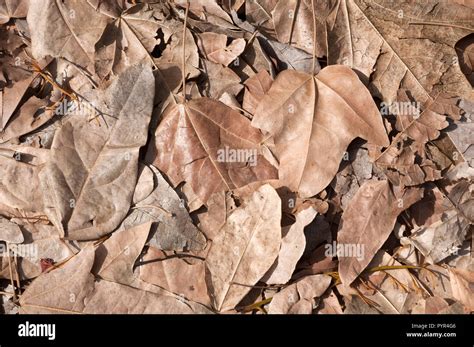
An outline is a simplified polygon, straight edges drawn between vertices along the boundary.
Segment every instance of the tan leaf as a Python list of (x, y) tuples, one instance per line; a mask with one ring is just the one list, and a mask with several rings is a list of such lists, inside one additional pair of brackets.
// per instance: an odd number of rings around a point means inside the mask
[(186, 250), (197, 251), (203, 249), (206, 244), (206, 239), (199, 229), (193, 224), (185, 205), (178, 195), (169, 185), (158, 170), (151, 166), (153, 177), (157, 184), (156, 187), (148, 197), (135, 205), (130, 213), (120, 225), (119, 230), (127, 229), (148, 222), (153, 222), (157, 224), (156, 228), (152, 228), (153, 232), (153, 236), (150, 241), (150, 244), (160, 249), (179, 251)]
[[(37, 60), (48, 55), (55, 57), (62, 57), (85, 68), (92, 66), (94, 62), (94, 45), (97, 41), (105, 28), (107, 17), (103, 16), (98, 12), (86, 1), (76, 0), (63, 1), (59, 0), (30, 0), (30, 4), (27, 19), (31, 34), (32, 48), (33, 55)], [(87, 18), (87, 22), (84, 22), (84, 18)]]
[(145, 313), (162, 313), (210, 313), (207, 309), (200, 305), (177, 297), (160, 295), (112, 282), (102, 280), (94, 284), (94, 276), (90, 273), (94, 260), (94, 248), (89, 246), (85, 248), (78, 254), (61, 267), (43, 274), (32, 282), (20, 299), (21, 313), (102, 313), (132, 314)]
[(12, 222), (6, 218), (0, 217), (0, 239), (1, 241), (5, 241), (9, 243), (14, 243), (18, 244), (23, 242), (24, 241), (24, 237), (22, 232), (20, 228), (17, 224)]
[(26, 17), (28, 10), (29, 0), (2, 0), (0, 3), (0, 24), (4, 24), (8, 22), (12, 18), (19, 18)]
[(31, 83), (33, 79), (33, 75), (32, 77), (22, 80), (14, 84), (10, 88), (6, 88), (2, 91), (2, 95), (1, 102), (2, 100), (0, 116), (2, 116), (0, 125), (2, 130), (6, 127), (7, 124), (21, 100), (24, 96)]
[(44, 109), (48, 102), (44, 100), (33, 96), (25, 102), (13, 116), (10, 120), (5, 129), (0, 135), (0, 142), (5, 142), (19, 137), (33, 131), (41, 126), (51, 119), (55, 115), (53, 111)]
[(52, 145), (52, 158), (41, 173), (41, 182), (49, 218), (61, 232), (71, 239), (84, 240), (97, 238), (112, 231), (124, 219), (131, 202), (137, 178), (139, 149), (146, 143), (148, 126), (152, 111), (154, 91), (154, 81), (151, 68), (145, 65), (135, 65), (118, 77), (107, 90), (105, 100), (109, 104), (111, 117), (106, 120), (114, 125), (109, 129), (98, 126), (79, 113), (70, 118), (56, 133)]
[(243, 102), (243, 108), (253, 115), (264, 96), (269, 90), (273, 81), (272, 79), (266, 70), (262, 70), (255, 75), (246, 80), (244, 84), (245, 86), (245, 92)]
[(227, 66), (232, 62), (244, 51), (246, 43), (244, 39), (239, 38), (234, 40), (227, 46), (227, 36), (223, 34), (218, 34), (211, 32), (206, 32), (198, 35), (198, 46), (208, 60)]
[(133, 197), (133, 203), (136, 204), (145, 199), (153, 192), (154, 188), (154, 174), (152, 170), (147, 166), (143, 164), (139, 164), (139, 175), (135, 189)]
[(253, 195), (238, 208), (230, 214), (224, 226), (213, 242), (206, 259), (207, 275), (207, 281), (214, 307), (220, 311), (232, 310), (239, 302), (262, 277), (274, 262), (278, 254), (281, 242), (281, 230), (280, 226), (281, 212), (281, 202), (275, 190), (270, 185), (263, 185)]
[(155, 37), (160, 24), (154, 17), (154, 11), (149, 8), (147, 4), (139, 4), (126, 10), (122, 13), (115, 13), (113, 21), (107, 24), (102, 34), (95, 44), (95, 71), (102, 79), (111, 74), (118, 75), (124, 71), (133, 63), (145, 60), (149, 63), (152, 59), (150, 55), (158, 41)]
[[(9, 244), (10, 251), (18, 256), (18, 272), (20, 280), (31, 279), (39, 276), (42, 272), (41, 263), (41, 259), (50, 259), (55, 263), (59, 263), (68, 259), (75, 253), (67, 243), (60, 238), (55, 227), (50, 225), (32, 224), (26, 224), (20, 225), (24, 236), (24, 243), (15, 245)], [(8, 260), (4, 258), (0, 260), (0, 277), (5, 278), (10, 278), (10, 274), (8, 268)]]
[[(153, 163), (169, 177), (174, 186), (183, 181), (189, 182), (193, 190), (203, 203), (207, 202), (212, 193), (241, 187), (255, 181), (259, 181), (276, 177), (276, 169), (267, 162), (260, 153), (260, 144), (264, 138), (257, 129), (252, 128), (248, 119), (220, 102), (205, 98), (191, 100), (186, 105), (173, 105), (166, 110), (155, 134), (155, 143), (149, 148), (148, 157)], [(233, 159), (229, 154), (233, 152)]]
[(94, 251), (93, 247), (87, 247), (61, 267), (40, 276), (31, 283), (22, 295), (20, 300), (21, 312), (30, 314), (47, 313), (77, 313), (82, 312), (85, 307), (84, 299), (92, 292), (94, 285), (94, 278), (90, 272), (94, 261)]
[(158, 295), (153, 293), (112, 282), (104, 281), (100, 281), (94, 285), (94, 289), (90, 295), (85, 300), (85, 305), (83, 313), (90, 314), (186, 314), (208, 314), (212, 312), (203, 306), (177, 297), (162, 295)]
[(235, 96), (241, 91), (243, 87), (240, 80), (239, 76), (231, 69), (227, 67), (209, 61), (203, 60), (202, 63), (204, 67), (204, 70), (208, 78), (206, 82), (205, 95), (215, 99), (219, 99), (224, 93), (228, 93)]
[[(467, 98), (471, 92), (468, 83), (457, 65), (443, 63), (455, 60), (456, 54), (454, 47), (458, 40), (472, 31), (472, 8), (447, 2), (440, 3), (434, 0), (421, 3), (402, 2), (398, 3), (386, 1), (382, 3), (371, 0), (337, 1), (333, 11), (327, 19), (329, 23), (327, 37), (320, 37), (321, 40), (332, 42), (337, 39), (337, 44), (328, 46), (328, 64), (345, 64), (359, 71), (370, 84), (369, 89), (377, 96), (389, 103), (396, 100), (398, 88), (408, 89), (415, 100), (422, 103), (443, 91), (450, 91)], [(448, 30), (441, 30), (437, 25), (430, 25), (430, 22), (457, 23), (456, 27), (452, 27)], [(316, 1), (316, 7), (326, 9), (327, 1)], [(436, 57), (433, 59), (423, 59), (412, 52), (424, 52), (424, 57)]]
[[(31, 212), (43, 212), (42, 193), (39, 188), (39, 174), (47, 158), (41, 158), (41, 154), (49, 154), (47, 149), (37, 150), (31, 153), (25, 152), (26, 147), (20, 151), (8, 150), (7, 153), (0, 155), (0, 199), (1, 203), (13, 208)], [(23, 161), (24, 157), (32, 157), (38, 159), (38, 161), (30, 162)]]
[(204, 279), (205, 275), (205, 263), (203, 259), (191, 254), (186, 254), (172, 255), (167, 258), (166, 253), (150, 246), (139, 267), (140, 279), (146, 282), (151, 283), (167, 290), (168, 291), (207, 306), (211, 304)]
[(450, 280), (453, 296), (455, 298), (465, 305), (470, 311), (474, 311), (474, 296), (472, 295), (473, 291), (474, 283), (474, 273), (471, 271), (453, 268), (449, 268), (449, 274)]
[(456, 43), (455, 47), (459, 60), (461, 70), (464, 74), (472, 86), (474, 86), (474, 34), (470, 34), (463, 38)]
[[(347, 286), (353, 282), (367, 266), (386, 240), (392, 231), (399, 213), (421, 198), (422, 190), (407, 191), (406, 196), (396, 197), (387, 181), (366, 181), (359, 189), (348, 205), (342, 216), (342, 225), (338, 233), (338, 248), (349, 251), (342, 252), (339, 256), (339, 272), (342, 283)], [(351, 251), (360, 249), (360, 254)]]
[(94, 266), (91, 271), (103, 279), (126, 285), (129, 285), (134, 280), (133, 268), (136, 260), (140, 254), (144, 246), (150, 231), (151, 223), (146, 223), (130, 229), (116, 232), (96, 249)]
[(297, 282), (281, 290), (281, 291), (274, 295), (268, 307), (268, 314), (311, 314), (315, 306), (314, 299), (322, 296), (329, 286), (331, 282), (331, 277), (324, 275), (314, 275), (305, 277)]
[(283, 184), (303, 197), (310, 197), (322, 191), (334, 177), (348, 145), (355, 137), (361, 137), (374, 144), (387, 147), (388, 140), (380, 115), (368, 91), (360, 81), (355, 73), (345, 66), (328, 66), (315, 77), (307, 74), (288, 70), (280, 73), (256, 111), (252, 124), (274, 136), (275, 147), (274, 151), (280, 163), (279, 178)]
[(280, 250), (276, 261), (264, 277), (262, 281), (269, 285), (274, 284), (286, 284), (291, 279), (292, 275), (295, 270), (297, 263), (303, 254), (306, 244), (306, 238), (304, 232), (304, 227), (313, 221), (317, 213), (317, 211), (311, 206), (298, 212), (295, 217), (296, 219), (295, 223), (290, 226), (282, 228), (282, 241)]

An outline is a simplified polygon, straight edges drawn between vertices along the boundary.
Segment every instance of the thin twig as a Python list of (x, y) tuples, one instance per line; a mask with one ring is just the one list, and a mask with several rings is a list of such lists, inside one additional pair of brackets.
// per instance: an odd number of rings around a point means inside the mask
[(312, 55), (313, 53), (312, 62), (312, 69), (311, 74), (314, 74), (315, 69), (316, 51), (316, 18), (314, 6), (314, 0), (311, 0), (312, 11), (313, 25), (313, 48)]
[(10, 243), (6, 242), (7, 252), (8, 262), (10, 278), (11, 283), (13, 291), (13, 298), (15, 302), (17, 298), (16, 293), (14, 281), (12, 267), (10, 253), (10, 249), (9, 244)]
[(187, 26), (187, 20), (190, 6), (189, 1), (187, 1), (185, 14), (183, 32), (183, 36), (182, 41), (183, 39), (182, 59), (182, 93), (184, 101), (186, 100), (186, 75), (185, 64), (186, 60), (185, 53), (186, 30)]

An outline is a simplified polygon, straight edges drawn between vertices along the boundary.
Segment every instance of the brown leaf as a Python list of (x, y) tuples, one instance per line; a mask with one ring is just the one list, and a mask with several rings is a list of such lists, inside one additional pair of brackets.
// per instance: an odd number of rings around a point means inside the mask
[(177, 297), (160, 295), (112, 282), (102, 280), (94, 284), (94, 277), (90, 272), (94, 259), (94, 248), (90, 246), (84, 249), (62, 267), (43, 274), (34, 281), (23, 294), (20, 300), (21, 313), (103, 313), (128, 313), (132, 314), (145, 313), (169, 313), (210, 313), (202, 306)]
[(5, 128), (8, 122), (15, 111), (22, 98), (23, 98), (33, 79), (33, 76), (16, 83), (9, 88), (5, 88), (2, 92), (2, 102), (1, 106), (2, 106), (0, 114), (2, 116), (0, 125), (2, 130)]
[(212, 312), (203, 306), (177, 297), (162, 295), (158, 295), (153, 293), (112, 282), (104, 281), (100, 281), (94, 285), (94, 289), (90, 295), (85, 300), (85, 307), (82, 313), (91, 314), (105, 314), (103, 313), (114, 314), (208, 314)]
[(198, 46), (203, 53), (205, 58), (215, 63), (218, 63), (227, 66), (231, 63), (244, 51), (246, 43), (244, 39), (239, 38), (234, 40), (227, 46), (227, 36), (222, 34), (218, 34), (211, 32), (205, 32), (198, 35)]
[(94, 259), (94, 249), (91, 247), (85, 247), (79, 254), (74, 257), (63, 266), (57, 269), (43, 274), (33, 281), (21, 296), (20, 300), (21, 312), (30, 314), (47, 313), (67, 313), (82, 312), (85, 307), (84, 299), (92, 292), (94, 285), (94, 279), (90, 271), (92, 267)]
[(286, 284), (290, 279), (296, 267), (297, 263), (303, 254), (306, 244), (306, 240), (304, 232), (304, 227), (313, 221), (317, 213), (318, 212), (311, 206), (298, 212), (295, 217), (296, 219), (295, 223), (290, 226), (284, 227), (282, 229), (282, 241), (280, 250), (276, 261), (264, 277), (262, 281), (269, 285), (274, 284)]
[(472, 295), (474, 283), (474, 274), (472, 271), (462, 270), (463, 269), (449, 268), (449, 275), (453, 296), (455, 298), (464, 304), (470, 311), (474, 311), (474, 296)]
[[(469, 84), (455, 65), (443, 62), (452, 62), (456, 57), (454, 46), (458, 40), (472, 31), (472, 11), (468, 7), (451, 3), (440, 3), (434, 0), (425, 3), (397, 2), (387, 2), (381, 3), (371, 0), (363, 0), (349, 1), (338, 1), (333, 11), (327, 18), (328, 37), (319, 37), (318, 41), (338, 42), (328, 46), (328, 64), (345, 64), (360, 72), (370, 84), (369, 89), (382, 100), (390, 103), (396, 100), (398, 89), (408, 89), (415, 100), (422, 103), (443, 91), (450, 91), (462, 96), (468, 96), (470, 92)], [(442, 30), (436, 25), (430, 25), (430, 22), (456, 23), (458, 27), (452, 27), (448, 30)], [(324, 11), (327, 7), (327, 1), (317, 1), (315, 6)], [(424, 52), (424, 57), (437, 57), (434, 59), (422, 59), (412, 53), (416, 52)]]
[(156, 181), (156, 187), (148, 197), (135, 205), (129, 214), (121, 224), (118, 230), (127, 229), (148, 222), (154, 222), (157, 226), (153, 229), (153, 236), (149, 243), (160, 249), (177, 251), (188, 250), (195, 251), (202, 250), (206, 244), (206, 239), (199, 229), (194, 225), (183, 202), (177, 194), (169, 185), (156, 168), (151, 167), (154, 181)]
[(154, 284), (171, 292), (207, 306), (211, 304), (205, 281), (203, 280), (205, 276), (205, 263), (203, 259), (191, 254), (180, 254), (167, 257), (165, 253), (151, 246), (144, 257), (139, 267), (140, 279), (146, 282)]
[(5, 241), (9, 243), (14, 243), (18, 244), (23, 243), (24, 239), (24, 237), (20, 228), (17, 224), (12, 222), (6, 218), (0, 217), (0, 239), (1, 241)]
[[(75, 0), (64, 1), (56, 0), (30, 0), (30, 4), (27, 19), (31, 34), (32, 50), (33, 55), (37, 60), (48, 55), (55, 57), (62, 57), (85, 68), (91, 67), (94, 62), (94, 44), (98, 40), (106, 25), (107, 17), (100, 15), (87, 1)], [(87, 22), (84, 22), (83, 18), (87, 18)]]
[[(422, 192), (418, 190), (408, 191), (407, 196), (401, 196), (397, 198), (391, 189), (388, 181), (368, 181), (362, 185), (348, 205), (342, 216), (342, 226), (339, 231), (337, 239), (340, 250), (350, 249), (351, 250), (339, 253), (339, 272), (341, 280), (344, 285), (349, 286), (361, 273), (367, 266), (386, 240), (392, 231), (399, 213), (410, 206), (414, 202), (422, 196), (416, 197)], [(359, 248), (360, 254), (351, 251)], [(411, 197), (415, 194), (415, 198)]]
[(52, 146), (52, 158), (41, 173), (41, 183), (44, 194), (44, 200), (48, 208), (46, 212), (57, 228), (69, 238), (80, 240), (95, 239), (112, 231), (124, 219), (131, 202), (137, 178), (139, 148), (146, 143), (148, 124), (150, 120), (153, 103), (154, 89), (154, 82), (151, 68), (145, 65), (138, 65), (128, 69), (125, 73), (118, 77), (106, 92), (106, 101), (109, 105), (112, 118), (107, 119), (115, 122), (110, 130), (89, 121), (80, 113), (73, 116), (56, 132)]
[(206, 259), (207, 281), (214, 307), (219, 311), (226, 311), (234, 308), (239, 302), (262, 277), (274, 262), (278, 254), (281, 241), (281, 230), (280, 226), (281, 212), (281, 202), (275, 190), (270, 185), (263, 185), (250, 198), (228, 216), (226, 223), (214, 239)]
[(474, 34), (469, 34), (463, 38), (458, 41), (455, 46), (456, 52), (458, 56), (461, 70), (464, 74), (468, 80), (472, 87), (474, 84)]
[(116, 282), (121, 284), (128, 285), (132, 283), (134, 278), (133, 269), (136, 260), (140, 254), (144, 246), (150, 231), (151, 223), (146, 223), (129, 229), (121, 231), (117, 231), (108, 239), (97, 248), (95, 254), (95, 260), (92, 272), (97, 275), (106, 280)]
[(108, 23), (99, 39), (95, 43), (95, 71), (102, 79), (111, 74), (118, 75), (124, 71), (134, 62), (139, 62), (143, 60), (150, 62), (151, 58), (151, 53), (158, 42), (155, 38), (158, 29), (160, 25), (154, 17), (154, 11), (145, 4), (139, 4), (128, 9), (122, 13), (114, 13), (115, 18), (112, 22)]
[(245, 92), (243, 102), (243, 108), (253, 115), (264, 96), (269, 90), (273, 81), (272, 79), (266, 70), (262, 70), (255, 75), (246, 80), (244, 84), (245, 86)]
[[(183, 181), (189, 181), (193, 190), (203, 203), (207, 202), (212, 193), (241, 187), (255, 181), (259, 181), (276, 177), (276, 170), (260, 154), (260, 144), (264, 138), (257, 129), (252, 128), (248, 119), (221, 103), (212, 99), (200, 98), (191, 101), (184, 105), (173, 105), (166, 110), (162, 120), (155, 133), (155, 142), (147, 154), (149, 159), (161, 170), (167, 174), (174, 186)], [(231, 159), (230, 152), (234, 155)]]
[(12, 18), (19, 18), (26, 17), (28, 10), (29, 0), (2, 0), (0, 3), (0, 25), (8, 22)]
[(281, 290), (281, 291), (274, 295), (268, 307), (268, 314), (311, 314), (314, 308), (314, 299), (322, 296), (329, 286), (331, 282), (331, 277), (324, 275), (314, 275), (305, 277), (297, 282)]
[(356, 74), (345, 66), (330, 66), (323, 69), (316, 77), (295, 71), (284, 71), (280, 73), (256, 111), (252, 124), (274, 136), (275, 146), (274, 152), (280, 161), (279, 176), (280, 182), (303, 197), (310, 197), (322, 191), (330, 182), (338, 170), (339, 164), (349, 143), (356, 137), (361, 137), (376, 145), (387, 146), (388, 140), (378, 111), (369, 93), (358, 79)]

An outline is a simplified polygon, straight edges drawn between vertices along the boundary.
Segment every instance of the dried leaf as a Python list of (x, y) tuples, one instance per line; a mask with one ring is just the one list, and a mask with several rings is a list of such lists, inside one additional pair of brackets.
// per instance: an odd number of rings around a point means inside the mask
[(272, 300), (268, 307), (268, 314), (311, 314), (315, 306), (314, 299), (322, 296), (329, 286), (331, 282), (331, 277), (324, 275), (314, 275), (312, 276), (308, 276), (293, 284), (283, 289), (273, 296)]
[(145, 199), (136, 204), (131, 212), (122, 223), (119, 230), (133, 227), (148, 222), (155, 222), (157, 225), (156, 229), (153, 228), (153, 236), (149, 242), (159, 249), (180, 251), (185, 250), (197, 251), (203, 249), (206, 244), (206, 239), (199, 229), (194, 226), (183, 202), (177, 194), (169, 185), (156, 168), (151, 167), (156, 186), (152, 193)]
[[(107, 17), (100, 15), (88, 2), (79, 0), (59, 1), (61, 0), (30, 0), (30, 5), (27, 17), (28, 24), (30, 28), (33, 55), (37, 60), (48, 55), (55, 57), (62, 57), (72, 62), (85, 68), (91, 67), (94, 62), (94, 44), (98, 40), (106, 25)], [(84, 22), (83, 18), (87, 18), (87, 22)]]
[(246, 201), (229, 215), (225, 224), (213, 241), (206, 260), (207, 276), (207, 281), (214, 307), (219, 311), (226, 311), (234, 308), (239, 302), (268, 270), (278, 255), (281, 242), (281, 230), (280, 226), (281, 212), (281, 202), (275, 190), (268, 185), (263, 185)]
[(342, 216), (342, 225), (338, 233), (337, 242), (341, 250), (349, 249), (346, 251), (342, 251), (339, 257), (339, 272), (342, 283), (347, 286), (353, 282), (367, 266), (393, 230), (398, 214), (422, 197), (420, 190), (407, 191), (406, 196), (396, 197), (387, 181), (368, 181), (362, 185), (348, 205)]
[(232, 41), (228, 46), (227, 43), (227, 36), (222, 34), (218, 34), (210, 32), (206, 32), (198, 35), (198, 46), (203, 53), (205, 58), (215, 63), (218, 63), (227, 66), (231, 63), (244, 51), (246, 43), (244, 39), (236, 39)]
[(52, 159), (41, 172), (41, 183), (48, 215), (58, 229), (70, 239), (84, 240), (97, 238), (112, 231), (119, 224), (126, 214), (131, 202), (138, 173), (138, 151), (146, 142), (148, 125), (151, 115), (154, 91), (154, 82), (151, 68), (145, 65), (138, 65), (130, 68), (115, 81), (106, 91), (106, 100), (109, 104), (111, 114), (115, 123), (109, 131), (89, 121), (79, 113), (72, 117), (56, 132), (52, 146)]
[(134, 278), (133, 269), (135, 261), (140, 254), (144, 246), (150, 231), (151, 223), (146, 223), (127, 230), (116, 232), (96, 249), (94, 265), (92, 271), (95, 274), (106, 280), (116, 282), (121, 284), (128, 285), (132, 283)]
[(376, 145), (387, 146), (388, 140), (378, 111), (369, 93), (351, 70), (343, 66), (331, 66), (325, 68), (316, 77), (295, 71), (284, 71), (280, 73), (256, 111), (251, 124), (274, 135), (275, 147), (274, 152), (280, 161), (279, 178), (282, 183), (303, 197), (310, 197), (322, 191), (330, 182), (338, 170), (339, 164), (349, 143), (356, 137), (361, 137)]
[(203, 279), (205, 276), (205, 263), (203, 259), (191, 254), (186, 254), (172, 255), (167, 257), (165, 253), (151, 246), (147, 253), (143, 258), (141, 265), (139, 267), (140, 279), (146, 282), (151, 283), (192, 301), (200, 303), (207, 306), (211, 305), (206, 284)]
[(18, 225), (12, 222), (5, 218), (1, 217), (0, 218), (0, 241), (5, 241), (9, 243), (14, 243), (18, 244), (23, 243), (24, 239), (23, 233)]
[(295, 223), (290, 226), (282, 228), (282, 242), (278, 257), (274, 264), (262, 280), (264, 282), (269, 285), (274, 284), (286, 284), (290, 279), (296, 267), (297, 263), (303, 254), (306, 244), (306, 240), (304, 232), (304, 227), (313, 221), (317, 213), (317, 212), (313, 207), (309, 207), (298, 212), (295, 217), (296, 219)]
[(148, 157), (158, 168), (167, 174), (174, 186), (183, 181), (189, 181), (193, 190), (203, 203), (207, 202), (212, 193), (241, 187), (255, 181), (259, 181), (276, 177), (275, 168), (262, 157), (260, 147), (263, 137), (258, 130), (252, 128), (248, 119), (221, 103), (212, 99), (202, 98), (193, 100), (184, 105), (175, 105), (166, 110), (162, 120), (155, 134), (155, 142), (149, 150)]

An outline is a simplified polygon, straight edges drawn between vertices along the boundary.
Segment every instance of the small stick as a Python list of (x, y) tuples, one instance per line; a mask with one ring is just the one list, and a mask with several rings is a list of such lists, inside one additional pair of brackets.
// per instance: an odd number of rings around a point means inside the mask
[(7, 251), (8, 261), (10, 278), (12, 287), (13, 289), (13, 298), (15, 302), (17, 298), (13, 276), (12, 266), (11, 262), (10, 253), (9, 243), (7, 242), (6, 241)]
[(183, 42), (182, 63), (182, 91), (184, 100), (186, 100), (186, 81), (185, 60), (186, 60), (185, 53), (185, 44), (186, 36), (187, 20), (190, 6), (189, 1), (187, 1), (184, 21), (183, 34), (183, 39), (182, 37)]

